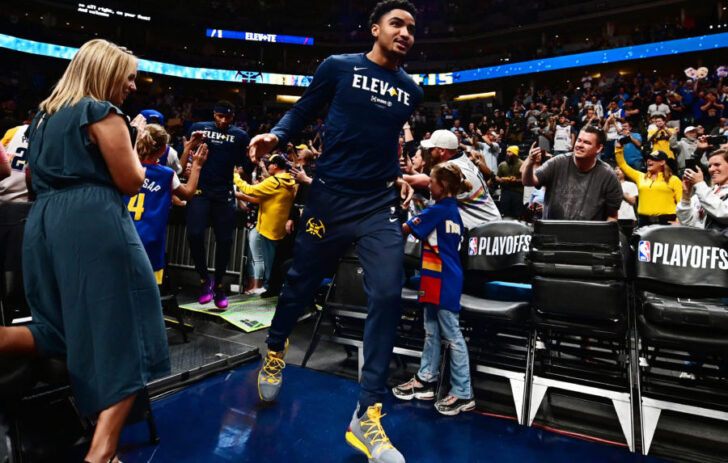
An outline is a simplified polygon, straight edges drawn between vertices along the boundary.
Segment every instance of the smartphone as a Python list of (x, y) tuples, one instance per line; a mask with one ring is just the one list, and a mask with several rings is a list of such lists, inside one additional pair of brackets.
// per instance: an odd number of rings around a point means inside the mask
[(689, 169), (695, 171), (699, 170), (698, 164), (698, 160), (693, 158), (690, 158), (685, 160), (685, 164), (686, 170)]
[(723, 144), (728, 143), (728, 136), (724, 135), (720, 135), (716, 136), (708, 136), (707, 139), (708, 144), (714, 146), (718, 146)]

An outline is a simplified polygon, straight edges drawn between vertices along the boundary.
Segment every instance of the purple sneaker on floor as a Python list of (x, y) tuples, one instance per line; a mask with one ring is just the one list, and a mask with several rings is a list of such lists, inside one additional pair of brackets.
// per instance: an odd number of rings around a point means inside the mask
[(216, 286), (214, 290), (214, 302), (217, 307), (223, 309), (228, 307), (228, 299), (224, 288), (222, 284)]
[(206, 304), (210, 302), (213, 298), (213, 291), (214, 283), (212, 279), (209, 278), (205, 280), (201, 280), (201, 287), (198, 300), (199, 304)]

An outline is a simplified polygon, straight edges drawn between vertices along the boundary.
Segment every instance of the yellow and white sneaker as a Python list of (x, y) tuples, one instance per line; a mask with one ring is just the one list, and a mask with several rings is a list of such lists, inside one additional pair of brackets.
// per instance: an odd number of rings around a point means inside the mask
[(267, 402), (271, 402), (276, 399), (280, 391), (282, 384), (282, 372), (286, 365), (283, 359), (288, 349), (289, 343), (287, 339), (285, 347), (282, 352), (278, 352), (269, 350), (263, 360), (263, 364), (258, 374), (258, 392), (261, 400)]
[(361, 419), (358, 418), (359, 410), (358, 405), (346, 434), (347, 443), (367, 456), (369, 463), (405, 463), (404, 457), (391, 443), (383, 429), (380, 421), (383, 416), (382, 411), (382, 404), (378, 403), (367, 408), (366, 412)]

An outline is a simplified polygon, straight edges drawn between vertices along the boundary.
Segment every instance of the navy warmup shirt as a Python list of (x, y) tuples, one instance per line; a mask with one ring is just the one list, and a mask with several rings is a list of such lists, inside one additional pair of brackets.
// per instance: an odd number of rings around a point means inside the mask
[(310, 85), (302, 97), (271, 131), (279, 138), (279, 146), (285, 146), (291, 137), (300, 132), (308, 122), (314, 119), (325, 105), (330, 103), (325, 123), (326, 131), (323, 140), (323, 154), (317, 159), (316, 176), (336, 192), (352, 194), (363, 194), (382, 189), (387, 182), (396, 178), (400, 172), (398, 160), (398, 136), (402, 127), (423, 99), (423, 91), (401, 67), (395, 71), (384, 68), (369, 60), (364, 53), (356, 54), (334, 55), (326, 59), (317, 69)]
[(463, 274), (459, 252), (464, 227), (459, 212), (456, 199), (448, 197), (442, 199), (407, 222), (415, 236), (423, 242), (419, 303), (430, 303), (452, 311), (460, 311), (460, 301), (463, 284)]
[(233, 173), (235, 166), (242, 166), (247, 171), (252, 171), (252, 165), (247, 155), (247, 149), (250, 139), (247, 133), (241, 129), (233, 126), (224, 131), (219, 130), (213, 122), (199, 122), (192, 125), (187, 134), (188, 138), (194, 131), (203, 131), (207, 137), (206, 143), (209, 150), (208, 157), (200, 172), (198, 188), (204, 195), (221, 196), (227, 195), (233, 190)]

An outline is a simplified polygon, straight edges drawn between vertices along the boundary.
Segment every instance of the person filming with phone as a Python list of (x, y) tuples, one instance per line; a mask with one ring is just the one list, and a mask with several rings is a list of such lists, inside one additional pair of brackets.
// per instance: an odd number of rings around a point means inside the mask
[(556, 220), (599, 220), (616, 221), (623, 196), (622, 189), (616, 175), (609, 165), (597, 158), (606, 143), (606, 136), (600, 128), (588, 125), (579, 132), (574, 148), (574, 152), (554, 157), (534, 171), (534, 166), (541, 158), (541, 149), (533, 144), (522, 170), (522, 181), (524, 186), (546, 187), (543, 215), (543, 219)]
[(686, 169), (682, 180), (682, 200), (677, 205), (677, 216), (681, 224), (719, 231), (728, 234), (728, 149), (722, 148), (710, 153), (708, 158), (709, 172), (713, 186), (708, 186), (701, 169)]

